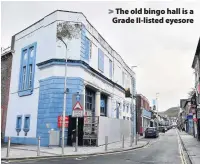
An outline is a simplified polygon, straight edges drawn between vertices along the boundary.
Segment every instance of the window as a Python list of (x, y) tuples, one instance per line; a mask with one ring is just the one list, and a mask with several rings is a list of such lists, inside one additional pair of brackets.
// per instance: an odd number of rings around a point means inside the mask
[(86, 110), (89, 110), (94, 112), (95, 98), (95, 92), (87, 88), (86, 87), (85, 98), (85, 102)]
[(17, 116), (16, 125), (16, 130), (21, 130), (22, 120), (22, 116), (20, 115), (21, 116)]
[(125, 102), (123, 105), (123, 112), (125, 112)]
[(113, 61), (109, 60), (109, 76), (112, 80), (112, 62)]
[(129, 105), (127, 105), (127, 114), (129, 111)]
[(122, 70), (122, 86), (124, 86), (125, 80), (125, 74)]
[(26, 115), (24, 118), (24, 130), (23, 128), (24, 132), (28, 132), (30, 128), (30, 115)]
[(34, 76), (35, 65), (36, 47), (36, 43), (34, 43), (22, 49), (21, 62), (20, 70), (19, 85), (19, 93), (18, 91), (19, 96), (23, 96), (32, 94), (33, 90)]
[(90, 41), (86, 36), (85, 41), (85, 58), (88, 62), (89, 58), (90, 54), (91, 56), (90, 51), (91, 51), (90, 48), (90, 44), (91, 46)]
[(100, 49), (98, 49), (98, 69), (102, 72), (104, 72), (104, 54), (102, 50)]
[(101, 100), (100, 104), (101, 102), (100, 107), (100, 112), (101, 116), (106, 116), (107, 112), (106, 114), (106, 96), (102, 95), (101, 96)]

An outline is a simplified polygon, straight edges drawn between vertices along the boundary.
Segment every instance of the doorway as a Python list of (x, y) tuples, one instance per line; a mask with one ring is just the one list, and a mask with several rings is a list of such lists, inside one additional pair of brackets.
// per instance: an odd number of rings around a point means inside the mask
[[(68, 134), (67, 143), (68, 146), (73, 146), (73, 141), (75, 144), (76, 140), (76, 118), (75, 118), (70, 115), (69, 118)], [(81, 146), (83, 145), (83, 120), (85, 119), (81, 118), (78, 118), (78, 145)]]

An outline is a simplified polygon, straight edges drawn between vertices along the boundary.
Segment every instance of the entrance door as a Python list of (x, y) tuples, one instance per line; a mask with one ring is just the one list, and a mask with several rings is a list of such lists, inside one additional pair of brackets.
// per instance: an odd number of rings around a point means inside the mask
[[(72, 146), (73, 142), (75, 143), (76, 141), (76, 118), (74, 118), (71, 116), (69, 116), (69, 123), (68, 132), (67, 145)], [(83, 145), (83, 118), (78, 118), (78, 145), (81, 146)]]

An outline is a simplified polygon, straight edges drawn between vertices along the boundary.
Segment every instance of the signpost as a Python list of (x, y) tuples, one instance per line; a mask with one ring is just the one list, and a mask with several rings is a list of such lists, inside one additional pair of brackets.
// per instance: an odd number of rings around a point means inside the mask
[(80, 95), (77, 91), (77, 94), (73, 95), (72, 101), (73, 103), (72, 117), (76, 117), (76, 143), (75, 150), (77, 153), (78, 141), (78, 119), (79, 117), (83, 117), (84, 115), (83, 109), (84, 105), (83, 96), (85, 95)]

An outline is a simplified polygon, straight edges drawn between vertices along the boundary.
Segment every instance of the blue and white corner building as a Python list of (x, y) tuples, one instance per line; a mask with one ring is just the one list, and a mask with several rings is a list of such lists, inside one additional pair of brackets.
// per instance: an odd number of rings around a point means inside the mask
[[(67, 100), (66, 115), (72, 115), (72, 95), (78, 92), (85, 95), (85, 106), (84, 111), (86, 115), (102, 117), (106, 117), (112, 120), (126, 120), (130, 122), (131, 118), (131, 98), (125, 98), (125, 89), (135, 90), (135, 74), (127, 65), (120, 56), (102, 37), (98, 32), (88, 21), (82, 13), (57, 10), (13, 36), (11, 48), (14, 50), (13, 57), (10, 89), (5, 138), (6, 142), (9, 135), (11, 138), (11, 143), (32, 144), (37, 144), (37, 136), (41, 136), (41, 146), (48, 146), (49, 140), (48, 128), (59, 130), (57, 126), (57, 116), (62, 115), (63, 105), (64, 80), (65, 58), (66, 50), (64, 45), (56, 39), (58, 22), (67, 21), (72, 24), (79, 23), (82, 27), (79, 36), (70, 40), (65, 40), (68, 46), (67, 52), (68, 56), (67, 66)], [(111, 130), (114, 125), (112, 123)]]

